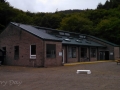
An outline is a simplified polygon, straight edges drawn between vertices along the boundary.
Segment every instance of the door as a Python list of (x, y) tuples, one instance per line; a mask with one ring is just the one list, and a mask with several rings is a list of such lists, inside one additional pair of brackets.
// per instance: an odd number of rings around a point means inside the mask
[(104, 59), (105, 53), (104, 51), (100, 51), (100, 60), (104, 60), (105, 58)]
[(109, 51), (105, 51), (105, 60), (109, 60)]
[(100, 60), (109, 60), (109, 51), (100, 51)]

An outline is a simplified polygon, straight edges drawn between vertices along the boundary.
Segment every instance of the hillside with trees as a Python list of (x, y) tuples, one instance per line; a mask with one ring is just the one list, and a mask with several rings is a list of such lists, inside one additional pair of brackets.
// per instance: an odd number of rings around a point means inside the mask
[(97, 36), (97, 37), (102, 38), (109, 41), (120, 45), (120, 41), (119, 43), (120, 37), (120, 0), (106, 0), (105, 4), (103, 4), (99, 3), (95, 10), (85, 9), (87, 10), (77, 10), (79, 9), (73, 10), (57, 11), (54, 13), (42, 13), (44, 12), (33, 13), (29, 11), (25, 12), (21, 10), (14, 8), (8, 4), (10, 3), (4, 0), (0, 0), (0, 32), (2, 32), (7, 25), (11, 22), (14, 22), (28, 24), (35, 25), (43, 27), (51, 28), (56, 29), (63, 30), (85, 34)]

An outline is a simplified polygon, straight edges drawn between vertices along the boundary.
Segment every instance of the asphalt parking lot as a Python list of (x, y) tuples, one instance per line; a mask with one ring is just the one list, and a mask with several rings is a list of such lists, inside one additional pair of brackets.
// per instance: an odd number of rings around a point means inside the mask
[[(0, 90), (120, 90), (120, 65), (118, 65), (114, 62), (102, 62), (100, 63), (88, 64), (84, 64), (68, 66), (53, 67), (47, 68), (38, 68), (28, 67), (10, 66), (0, 66)], [(79, 70), (91, 70), (91, 74), (77, 74), (76, 71)]]

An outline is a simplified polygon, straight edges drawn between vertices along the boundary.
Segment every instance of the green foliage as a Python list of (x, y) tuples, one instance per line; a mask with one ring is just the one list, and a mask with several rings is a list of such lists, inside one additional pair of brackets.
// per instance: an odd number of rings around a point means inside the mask
[(77, 15), (73, 15), (69, 17), (65, 17), (64, 20), (63, 18), (61, 24), (60, 29), (70, 31), (76, 32), (89, 34), (90, 32), (91, 29), (92, 31), (92, 22), (88, 19)]
[(24, 12), (22, 10), (16, 9), (9, 5), (9, 3), (4, 0), (0, 0), (0, 33), (2, 32), (4, 28), (8, 25), (9, 22), (16, 22), (20, 23), (36, 25), (37, 26), (46, 27), (50, 28), (63, 30), (80, 33), (93, 35), (107, 40), (115, 43), (120, 45), (120, 41), (119, 43), (120, 37), (120, 12), (119, 14), (120, 8), (120, 0), (106, 0), (105, 4), (98, 3), (97, 9), (93, 10), (85, 9), (87, 10), (74, 10), (58, 11), (54, 13), (40, 13), (42, 12), (36, 13), (31, 13), (30, 11)]
[(118, 43), (120, 44), (118, 41), (119, 41), (120, 37), (120, 24), (119, 26), (120, 22), (120, 19), (115, 17), (112, 17), (107, 19), (101, 20), (101, 22), (97, 25), (96, 29), (97, 35), (102, 38), (104, 38), (113, 42)]
[(120, 4), (120, 0), (108, 0), (110, 1), (106, 0), (105, 4), (103, 5), (100, 3), (98, 4), (97, 9), (106, 9), (117, 8)]

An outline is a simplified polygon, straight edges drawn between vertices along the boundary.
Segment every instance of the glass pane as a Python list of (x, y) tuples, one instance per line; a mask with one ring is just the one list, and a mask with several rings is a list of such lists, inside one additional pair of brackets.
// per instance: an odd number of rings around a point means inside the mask
[(36, 55), (36, 45), (31, 45), (31, 55)]
[(55, 58), (56, 56), (56, 45), (54, 44), (47, 44), (46, 47), (46, 57), (49, 58)]

